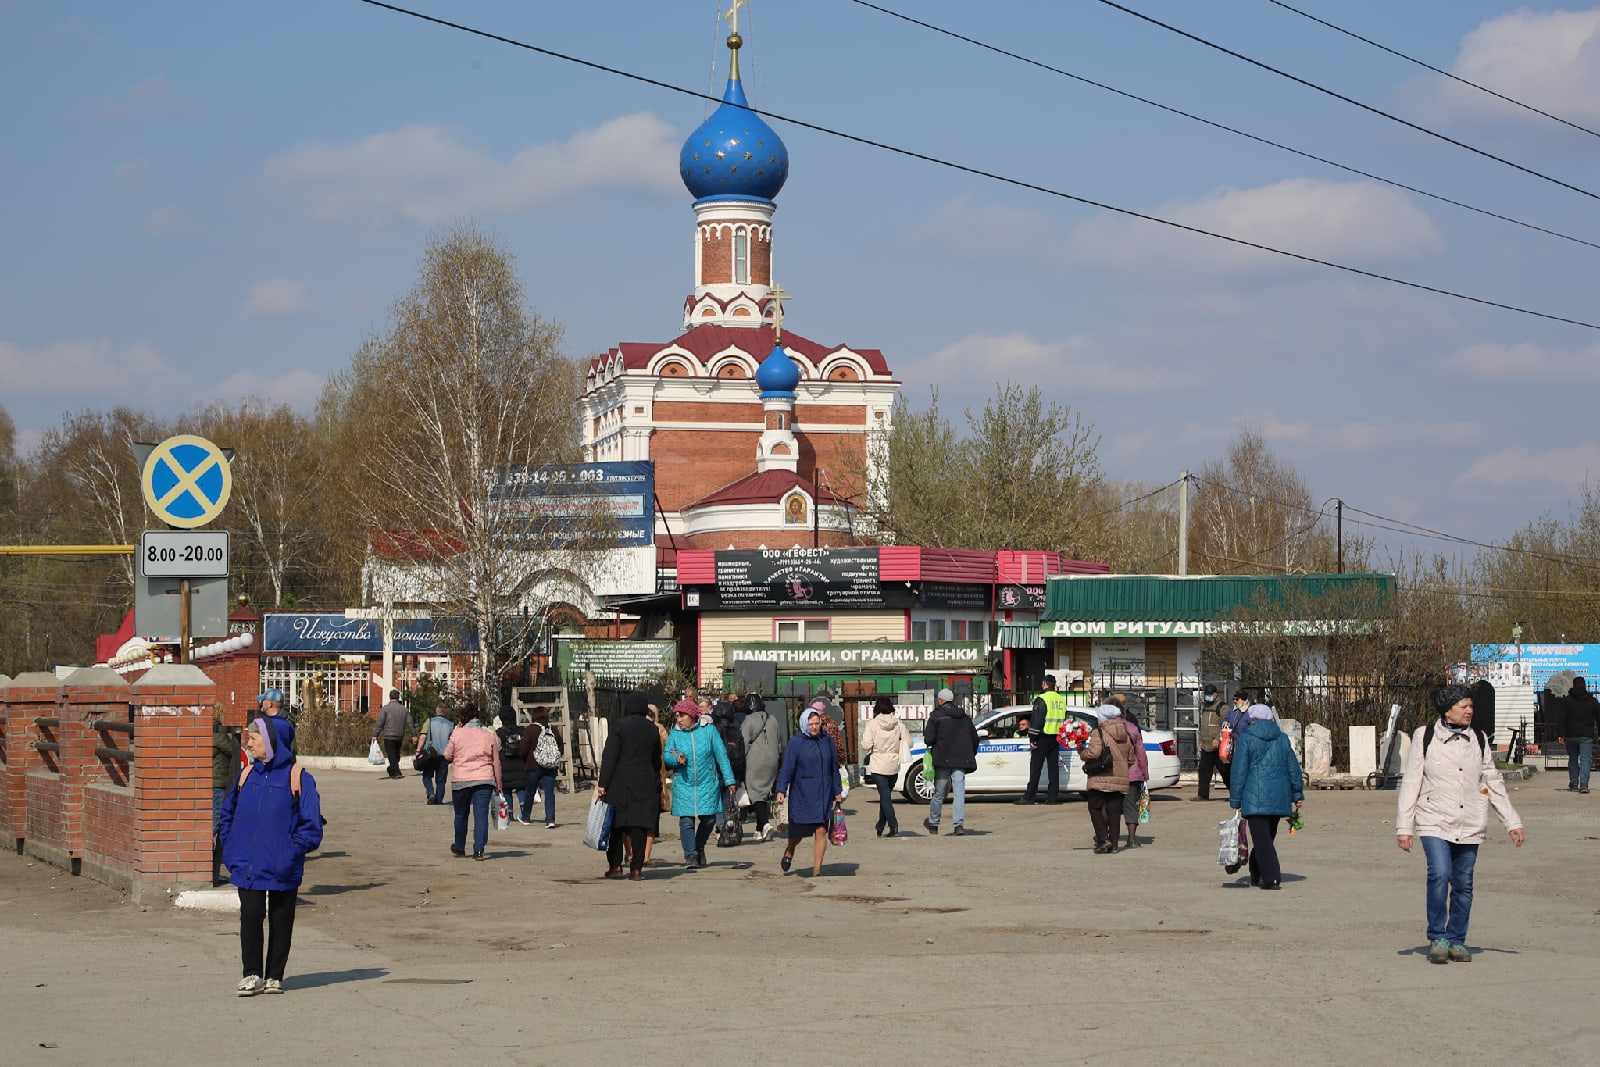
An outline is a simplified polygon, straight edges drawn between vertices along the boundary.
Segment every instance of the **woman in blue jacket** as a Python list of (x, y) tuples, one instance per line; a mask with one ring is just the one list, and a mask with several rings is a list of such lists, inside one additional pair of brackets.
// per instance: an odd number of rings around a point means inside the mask
[(839, 756), (833, 739), (822, 727), (822, 713), (808, 707), (800, 714), (799, 731), (787, 746), (773, 795), (780, 804), (788, 799), (788, 841), (781, 863), (782, 870), (788, 873), (799, 842), (808, 835), (813, 838), (813, 876), (819, 875), (828, 842), (828, 826), (831, 806), (841, 801)]
[(671, 812), (679, 817), (680, 835), (686, 866), (691, 869), (708, 866), (705, 849), (719, 812), (723, 811), (724, 791), (730, 793), (735, 787), (735, 780), (724, 744), (711, 720), (701, 721), (699, 707), (686, 698), (674, 707), (676, 725), (669, 734), (663, 756), (663, 765), (673, 772)]
[(1251, 884), (1265, 890), (1280, 890), (1281, 871), (1274, 843), (1280, 820), (1298, 811), (1303, 800), (1303, 780), (1301, 768), (1286, 737), (1275, 720), (1275, 714), (1267, 705), (1255, 704), (1248, 708), (1248, 725), (1238, 740), (1233, 757), (1229, 788), (1231, 806), (1241, 812), (1248, 826), (1251, 846), (1249, 865)]
[[(320, 802), (314, 779), (294, 764), (288, 721), (277, 718), (259, 718), (248, 724), (243, 743), (252, 760), (227, 796), (218, 822), (223, 860), (240, 897), (240, 934), (244, 977), (236, 988), (239, 996), (283, 993), (283, 977), (292, 939), (297, 891), (301, 883), (305, 856), (320, 845), (322, 837)], [(263, 946), (263, 924), (271, 929)]]

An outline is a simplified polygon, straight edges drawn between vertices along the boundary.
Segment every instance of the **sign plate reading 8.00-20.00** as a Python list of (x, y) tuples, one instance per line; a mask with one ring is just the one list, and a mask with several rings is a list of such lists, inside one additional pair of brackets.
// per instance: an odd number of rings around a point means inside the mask
[(142, 536), (138, 554), (139, 573), (148, 577), (201, 578), (208, 577), (227, 577), (229, 570), (229, 533), (225, 531), (180, 530), (170, 531), (146, 530)]

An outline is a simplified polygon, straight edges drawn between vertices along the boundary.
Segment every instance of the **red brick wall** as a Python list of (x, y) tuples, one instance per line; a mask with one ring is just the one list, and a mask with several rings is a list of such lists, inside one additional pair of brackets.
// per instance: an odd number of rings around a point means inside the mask
[(85, 831), (83, 857), (85, 862), (132, 873), (137, 862), (136, 838), (132, 831), (135, 821), (135, 804), (131, 787), (112, 785), (106, 782), (90, 782), (83, 789), (84, 827)]
[(657, 430), (651, 440), (651, 457), (656, 461), (657, 491), (662, 507), (668, 511), (675, 511), (754, 471), (759, 430), (754, 429), (750, 432), (702, 430)]
[(796, 426), (815, 425), (846, 425), (865, 427), (866, 411), (864, 406), (833, 405), (805, 405), (797, 404), (794, 417)]
[(256, 707), (255, 698), (261, 692), (260, 671), (260, 650), (254, 646), (235, 654), (204, 660), (196, 664), (213, 682), (216, 688), (216, 699), (224, 704), (225, 724), (235, 727), (242, 727)]
[(719, 403), (688, 401), (658, 401), (653, 404), (652, 414), (656, 422), (725, 423), (729, 422), (746, 423), (756, 428), (763, 424), (763, 407), (760, 402), (740, 403)]

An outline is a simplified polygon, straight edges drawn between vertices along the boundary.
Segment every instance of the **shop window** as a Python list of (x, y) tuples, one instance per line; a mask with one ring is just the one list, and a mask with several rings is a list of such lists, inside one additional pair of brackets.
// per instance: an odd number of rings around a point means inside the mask
[(774, 620), (774, 641), (781, 643), (821, 643), (830, 641), (830, 619), (800, 619), (782, 620)]
[(923, 620), (913, 620), (911, 624), (911, 641), (927, 641), (927, 623)]
[(933, 619), (927, 621), (927, 640), (932, 641), (942, 641), (946, 640), (946, 621), (942, 619)]

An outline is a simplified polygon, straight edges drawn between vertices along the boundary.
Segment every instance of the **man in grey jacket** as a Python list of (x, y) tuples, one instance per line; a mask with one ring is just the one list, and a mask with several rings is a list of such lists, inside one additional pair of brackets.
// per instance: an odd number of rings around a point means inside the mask
[(390, 690), (389, 700), (380, 710), (376, 720), (373, 737), (378, 740), (388, 760), (388, 778), (399, 779), (404, 777), (399, 764), (402, 743), (409, 731), (410, 719), (409, 711), (400, 701), (399, 690)]

